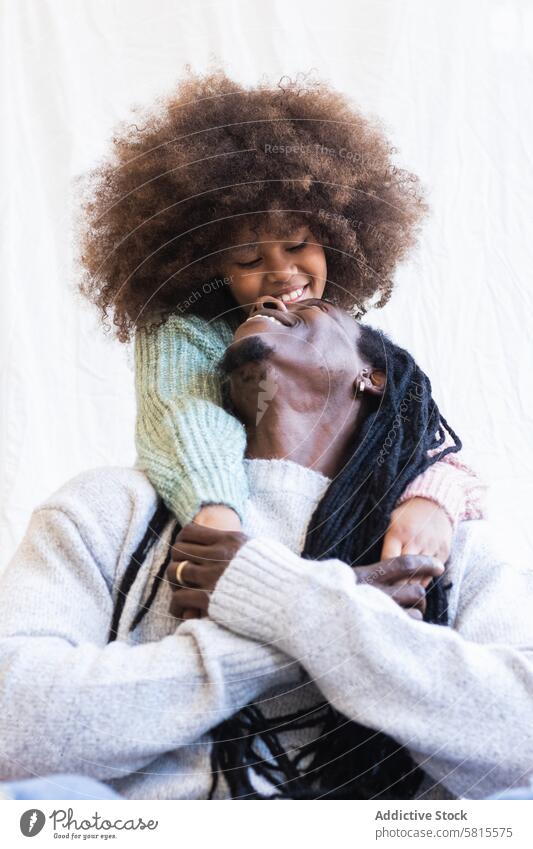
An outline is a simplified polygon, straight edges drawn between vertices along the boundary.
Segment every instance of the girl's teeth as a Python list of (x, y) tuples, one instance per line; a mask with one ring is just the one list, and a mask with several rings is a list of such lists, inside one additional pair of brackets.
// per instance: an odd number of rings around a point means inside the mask
[(283, 302), (289, 302), (294, 300), (300, 297), (303, 293), (303, 288), (300, 288), (288, 293), (282, 294), (280, 297)]

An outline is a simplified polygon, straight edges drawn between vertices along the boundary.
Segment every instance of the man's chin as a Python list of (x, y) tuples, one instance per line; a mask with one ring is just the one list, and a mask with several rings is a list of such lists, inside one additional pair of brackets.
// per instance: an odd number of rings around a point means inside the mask
[(220, 368), (224, 376), (228, 377), (241, 367), (246, 365), (259, 364), (270, 358), (274, 352), (274, 348), (264, 341), (260, 333), (234, 340), (227, 349), (220, 363)]

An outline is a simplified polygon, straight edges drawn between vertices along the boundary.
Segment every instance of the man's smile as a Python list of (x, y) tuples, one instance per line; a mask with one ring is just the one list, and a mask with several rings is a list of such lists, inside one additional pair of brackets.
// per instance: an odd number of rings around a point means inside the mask
[(267, 319), (272, 322), (279, 324), (283, 326), (282, 322), (270, 315), (267, 315), (257, 314), (247, 319), (244, 323), (246, 323), (252, 320), (260, 318), (264, 318)]
[(292, 327), (300, 321), (295, 314), (295, 313), (284, 310), (264, 306), (259, 309), (255, 310), (252, 316), (249, 317), (244, 321), (242, 326), (256, 319), (267, 319), (274, 323), (287, 327)]

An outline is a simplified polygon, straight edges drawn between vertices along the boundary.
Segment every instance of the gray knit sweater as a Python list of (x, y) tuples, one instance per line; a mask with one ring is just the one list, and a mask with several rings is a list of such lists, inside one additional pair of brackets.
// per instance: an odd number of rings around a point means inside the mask
[[(327, 699), (348, 717), (389, 734), (408, 748), (430, 777), (420, 794), (429, 799), (458, 795), (476, 798), (524, 782), (533, 769), (533, 575), (497, 561), (486, 544), (484, 521), (461, 523), (449, 563), (451, 628), (415, 621), (375, 587), (355, 584), (352, 569), (336, 560), (314, 563), (299, 558), (308, 522), (329, 481), (322, 475), (286, 460), (246, 460), (250, 496), (243, 528), (252, 538), (232, 561), (211, 597), (210, 618), (178, 624), (168, 613), (171, 589), (161, 583), (152, 608), (133, 632), (128, 628), (147, 596), (163, 559), (171, 524), (143, 563), (127, 596), (117, 642), (106, 643), (120, 579), (156, 507), (156, 493), (140, 470), (116, 468), (97, 469), (75, 477), (35, 510), (22, 543), (0, 578), (0, 779), (11, 779), (57, 772), (79, 772), (104, 780), (128, 798), (205, 798), (210, 785), (210, 729), (252, 701), (268, 715), (284, 714)], [(308, 728), (281, 738), (289, 750), (310, 739)], [(218, 796), (228, 796), (224, 781), (220, 782)], [(270, 792), (256, 779), (258, 790)]]

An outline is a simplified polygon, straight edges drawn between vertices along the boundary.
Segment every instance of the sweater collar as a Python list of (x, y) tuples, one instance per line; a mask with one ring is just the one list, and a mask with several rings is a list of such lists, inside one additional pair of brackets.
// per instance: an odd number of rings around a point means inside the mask
[(332, 480), (319, 472), (287, 459), (245, 459), (244, 462), (251, 493), (258, 492), (273, 492), (282, 491), (286, 493), (305, 494), (310, 498), (319, 500)]
[(257, 459), (251, 460), (245, 459), (245, 466), (249, 487), (249, 497), (247, 501), (243, 528), (247, 534), (275, 539), (289, 547), (292, 551), (299, 553), (303, 550), (309, 521), (330, 483), (330, 479), (318, 472), (286, 459)]

